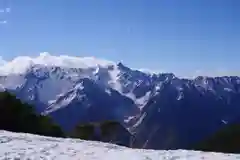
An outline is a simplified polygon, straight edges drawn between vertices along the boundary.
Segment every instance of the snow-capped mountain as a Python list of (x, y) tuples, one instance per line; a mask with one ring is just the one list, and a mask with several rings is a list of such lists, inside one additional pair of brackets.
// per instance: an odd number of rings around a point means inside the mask
[[(42, 53), (39, 57), (34, 58), (24, 57), (18, 57), (11, 62), (5, 63), (0, 69), (0, 84), (6, 89), (14, 93), (21, 99), (36, 106), (38, 112), (52, 115), (58, 123), (62, 124), (66, 128), (72, 129), (79, 121), (96, 120), (101, 117), (107, 119), (111, 118), (123, 121), (139, 113), (140, 109), (147, 101), (149, 97), (149, 93), (146, 89), (137, 91), (140, 85), (150, 86), (151, 76), (138, 71), (134, 71), (122, 65), (121, 63), (117, 64), (112, 62), (90, 58), (80, 58), (64, 56), (52, 56), (46, 53)], [(106, 114), (99, 116), (105, 111)], [(61, 113), (64, 113), (63, 117)]]
[[(29, 57), (19, 57), (8, 63), (0, 67), (0, 84), (5, 88), (12, 90), (24, 91), (23, 95), (27, 95), (24, 93), (32, 93), (30, 96), (26, 97), (27, 100), (31, 100), (38, 97), (40, 101), (45, 104), (50, 104), (59, 96), (65, 93), (74, 88), (81, 79), (87, 78), (93, 80), (98, 85), (102, 87), (107, 92), (109, 92), (109, 88), (113, 89), (117, 91), (123, 95), (135, 100), (137, 98), (143, 97), (143, 95), (136, 95), (133, 93), (135, 89), (144, 83), (148, 86), (150, 85), (151, 77), (144, 73), (138, 71), (134, 71), (122, 65), (121, 63), (117, 64), (107, 61), (99, 60), (92, 58), (81, 58), (62, 56), (58, 57), (52, 56), (46, 53), (43, 53), (38, 57), (30, 59)], [(31, 95), (34, 93), (36, 93), (35, 95)]]
[[(161, 149), (163, 148), (186, 147), (190, 144), (201, 139), (210, 134), (222, 126), (240, 120), (240, 77), (198, 77), (194, 79), (181, 79), (170, 73), (155, 74), (142, 72), (138, 70), (134, 70), (125, 66), (121, 63), (116, 63), (91, 57), (86, 58), (63, 56), (54, 56), (44, 53), (39, 56), (34, 58), (26, 57), (20, 57), (16, 58), (10, 62), (1, 63), (0, 70), (0, 90), (7, 90), (15, 94), (24, 101), (35, 105), (38, 112), (52, 116), (55, 121), (67, 130), (72, 130), (77, 123), (83, 122), (112, 119), (117, 120), (124, 124), (135, 136), (137, 140), (135, 146), (143, 148), (154, 148)], [(175, 135), (171, 137), (168, 135)]]

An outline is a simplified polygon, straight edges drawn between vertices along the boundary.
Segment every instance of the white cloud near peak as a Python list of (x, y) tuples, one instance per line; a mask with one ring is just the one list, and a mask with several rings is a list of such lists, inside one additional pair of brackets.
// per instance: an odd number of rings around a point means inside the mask
[(46, 52), (42, 52), (38, 57), (34, 57), (22, 56), (14, 58), (12, 61), (7, 62), (2, 59), (0, 61), (0, 74), (5, 75), (14, 73), (12, 74), (24, 73), (30, 66), (35, 65), (53, 66), (57, 66), (65, 68), (87, 68), (101, 66), (106, 66), (114, 64), (113, 62), (101, 59), (98, 59), (94, 57), (73, 57), (65, 55), (55, 56), (53, 56)]
[[(116, 63), (102, 59), (100, 59), (93, 57), (77, 57), (65, 55), (55, 56), (52, 55), (47, 52), (42, 52), (39, 56), (35, 57), (21, 56), (17, 57), (10, 61), (5, 61), (1, 56), (0, 59), (0, 75), (4, 75), (13, 74), (23, 73), (31, 66), (37, 64), (35, 65), (53, 66), (57, 66), (65, 68), (91, 68), (100, 66), (105, 67), (111, 65), (116, 65)], [(184, 78), (191, 78), (189, 79), (195, 78), (199, 76), (207, 76), (211, 77), (224, 76), (240, 76), (240, 69), (239, 71), (226, 69), (220, 68), (222, 69), (212, 69), (207, 71), (205, 70), (196, 70), (191, 72), (185, 73), (184, 74), (182, 70), (182, 74), (179, 74), (175, 71), (167, 71), (167, 73), (169, 73), (173, 72), (177, 77)], [(134, 70), (139, 70), (144, 72), (150, 74), (166, 73), (166, 70), (158, 70), (138, 69), (134, 68)]]
[(0, 9), (0, 13), (10, 13), (11, 12), (11, 8), (3, 8), (5, 9)]
[(0, 20), (0, 24), (7, 24), (7, 21), (5, 20), (1, 21)]

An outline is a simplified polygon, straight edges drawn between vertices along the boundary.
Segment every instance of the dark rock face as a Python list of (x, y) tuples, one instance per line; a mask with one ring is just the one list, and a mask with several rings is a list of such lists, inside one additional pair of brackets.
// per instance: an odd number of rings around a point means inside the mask
[[(184, 83), (180, 91), (169, 82), (165, 84), (159, 94), (152, 98), (146, 106), (142, 114), (146, 114), (141, 124), (136, 129), (136, 138), (138, 141), (134, 145), (140, 148), (163, 149), (171, 149), (188, 148), (193, 144), (203, 139), (216, 132), (220, 128), (228, 124), (238, 121), (240, 116), (240, 94), (236, 90), (233, 92), (225, 92), (216, 84), (212, 87), (219, 87), (217, 94), (211, 90), (200, 91), (193, 83)], [(239, 83), (234, 87), (239, 88)]]

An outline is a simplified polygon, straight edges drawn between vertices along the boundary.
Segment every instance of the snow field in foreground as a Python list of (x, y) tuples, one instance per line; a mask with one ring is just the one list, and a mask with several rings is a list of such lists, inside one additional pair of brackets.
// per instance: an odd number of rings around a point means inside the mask
[(73, 139), (54, 138), (34, 135), (22, 133), (14, 133), (0, 130), (0, 160), (10, 159), (17, 160), (186, 160), (184, 159), (195, 160), (201, 159), (208, 160), (229, 160), (240, 159), (240, 155), (234, 154), (210, 153), (194, 151), (177, 150), (173, 151), (156, 151), (152, 150), (132, 149), (111, 144)]

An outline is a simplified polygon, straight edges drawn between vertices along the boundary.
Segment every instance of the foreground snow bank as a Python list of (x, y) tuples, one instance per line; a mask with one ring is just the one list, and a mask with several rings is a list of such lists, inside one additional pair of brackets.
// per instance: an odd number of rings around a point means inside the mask
[(119, 160), (160, 160), (182, 160), (189, 159), (193, 160), (202, 159), (217, 160), (240, 159), (240, 155), (227, 154), (213, 153), (208, 153), (192, 151), (177, 150), (175, 151), (164, 151), (142, 150), (131, 149), (111, 144), (96, 142), (79, 140), (75, 139), (71, 139), (53, 138), (34, 135), (21, 133), (15, 133), (4, 131), (0, 131), (0, 159), (29, 160), (53, 160), (51, 159), (60, 160)]

